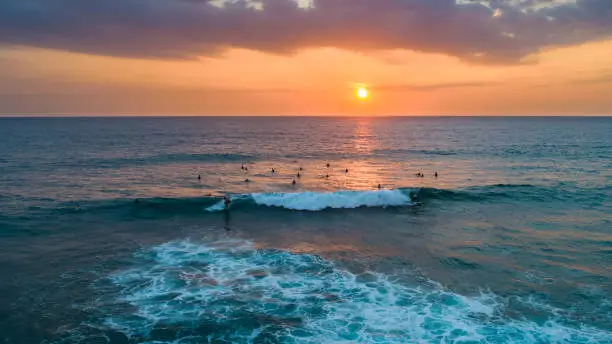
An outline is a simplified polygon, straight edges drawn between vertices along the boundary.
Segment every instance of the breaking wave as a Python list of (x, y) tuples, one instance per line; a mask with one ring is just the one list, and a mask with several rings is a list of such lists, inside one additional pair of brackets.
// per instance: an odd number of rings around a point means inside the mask
[[(553, 342), (600, 343), (608, 339), (609, 333), (595, 328), (566, 325), (551, 312), (537, 320), (519, 319), (507, 317), (503, 300), (490, 292), (470, 297), (456, 294), (432, 282), (420, 287), (404, 286), (390, 276), (375, 272), (351, 273), (332, 262), (313, 255), (292, 253), (279, 250), (257, 250), (248, 242), (231, 240), (206, 244), (189, 241), (174, 241), (142, 251), (138, 254), (138, 262), (133, 268), (116, 272), (109, 279), (118, 290), (101, 309), (105, 314), (105, 326), (121, 333), (135, 342), (160, 343), (234, 342), (245, 343), (405, 343), (409, 342), (428, 343), (548, 343)], [(546, 310), (538, 309), (540, 314)]]

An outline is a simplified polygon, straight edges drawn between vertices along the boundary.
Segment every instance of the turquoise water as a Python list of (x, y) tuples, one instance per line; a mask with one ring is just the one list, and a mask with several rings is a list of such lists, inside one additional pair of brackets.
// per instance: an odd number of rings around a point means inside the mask
[[(467, 118), (148, 118), (0, 119), (0, 338), (11, 343), (612, 343), (612, 118)], [(234, 199), (229, 213), (223, 210), (222, 196), (228, 194)]]

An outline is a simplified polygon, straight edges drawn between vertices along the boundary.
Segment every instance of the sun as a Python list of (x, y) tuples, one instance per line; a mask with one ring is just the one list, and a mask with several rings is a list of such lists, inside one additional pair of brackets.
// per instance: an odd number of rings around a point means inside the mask
[(365, 87), (363, 86), (361, 86), (357, 88), (356, 92), (356, 96), (360, 99), (366, 99), (368, 98), (370, 94), (369, 90)]

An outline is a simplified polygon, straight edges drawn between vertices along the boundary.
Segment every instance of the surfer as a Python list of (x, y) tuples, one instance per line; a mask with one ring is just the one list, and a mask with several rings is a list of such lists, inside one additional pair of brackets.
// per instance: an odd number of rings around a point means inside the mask
[(244, 164), (241, 164), (241, 169), (244, 170), (245, 168)]
[(251, 180), (247, 178), (247, 179), (244, 180), (245, 183), (247, 183), (251, 182)]
[(201, 176), (199, 173), (197, 178), (199, 179), (197, 180), (201, 180)]
[(295, 179), (293, 179), (292, 184), (292, 185), (296, 185), (296, 183)]
[(301, 176), (301, 175), (298, 171), (297, 176), (299, 179)]
[(378, 188), (379, 190), (383, 188), (382, 187), (381, 184), (378, 184)]
[(298, 170), (303, 171), (303, 168), (301, 167), (298, 168), (300, 169)]
[(231, 203), (231, 200), (229, 196), (225, 195), (227, 196), (224, 196), (224, 205), (226, 210), (230, 210), (229, 209)]
[(434, 174), (435, 179), (436, 178), (438, 177), (438, 173), (436, 171)]
[(327, 162), (326, 167), (329, 168), (330, 166), (329, 162), (328, 164)]
[(273, 168), (271, 169), (271, 173), (275, 174), (273, 173), (275, 173), (275, 169)]
[(327, 180), (329, 178), (329, 174), (326, 174), (325, 177)]
[(349, 172), (348, 167), (345, 171), (345, 173), (348, 173)]

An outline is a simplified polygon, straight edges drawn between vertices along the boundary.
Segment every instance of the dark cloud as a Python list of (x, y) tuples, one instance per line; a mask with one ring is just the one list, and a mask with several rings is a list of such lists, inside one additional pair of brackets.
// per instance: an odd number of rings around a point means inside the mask
[(1, 0), (0, 5), (0, 43), (14, 44), (114, 56), (172, 58), (190, 58), (200, 55), (213, 55), (229, 47), (238, 47), (280, 54), (290, 53), (302, 48), (328, 46), (361, 51), (375, 49), (407, 49), (448, 54), (468, 60), (501, 63), (515, 63), (527, 54), (547, 46), (574, 44), (607, 37), (612, 33), (612, 0), (577, 0), (576, 4), (555, 5), (556, 0), (528, 0), (519, 2), (506, 0), (473, 1), (467, 0), (317, 0), (313, 8), (299, 8), (294, 0), (260, 0), (262, 11), (247, 0), (233, 0), (220, 7), (206, 0)]

